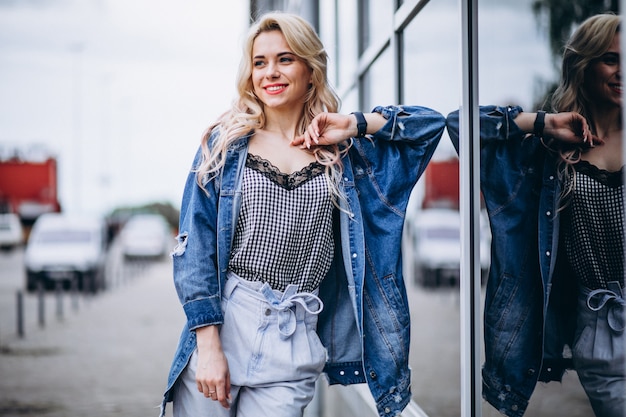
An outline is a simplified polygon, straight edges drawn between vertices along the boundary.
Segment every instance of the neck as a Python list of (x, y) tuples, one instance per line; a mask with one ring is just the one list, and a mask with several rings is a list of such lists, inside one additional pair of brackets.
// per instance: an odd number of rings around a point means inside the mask
[(290, 141), (297, 135), (300, 133), (298, 127), (302, 113), (300, 112), (297, 113), (293, 112), (289, 113), (281, 112), (266, 111), (266, 120), (264, 130), (271, 133), (281, 136)]
[(618, 132), (622, 130), (622, 121), (621, 108), (615, 107), (609, 109), (591, 108), (591, 114), (593, 118), (594, 127), (597, 135), (601, 138), (605, 138), (609, 136), (613, 133)]

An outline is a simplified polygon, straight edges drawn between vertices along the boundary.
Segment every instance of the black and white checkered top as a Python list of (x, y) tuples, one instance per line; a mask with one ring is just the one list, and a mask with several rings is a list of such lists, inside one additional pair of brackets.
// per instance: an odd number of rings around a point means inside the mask
[(622, 171), (612, 172), (600, 169), (586, 161), (581, 161), (575, 165), (576, 174), (575, 187), (562, 216), (560, 229), (563, 237), (567, 259), (580, 283), (591, 289), (607, 288), (607, 282), (618, 281), (624, 287), (624, 187)]
[(280, 171), (268, 161), (252, 154), (248, 154), (242, 182), (242, 204), (235, 232), (229, 267), (237, 275), (247, 280), (267, 282), (275, 290), (284, 291), (288, 284), (298, 284), (299, 291), (311, 292), (317, 288), (329, 269), (333, 257), (332, 218), (333, 206), (332, 199), (324, 174), (324, 167), (315, 161), (301, 170), (288, 175)]

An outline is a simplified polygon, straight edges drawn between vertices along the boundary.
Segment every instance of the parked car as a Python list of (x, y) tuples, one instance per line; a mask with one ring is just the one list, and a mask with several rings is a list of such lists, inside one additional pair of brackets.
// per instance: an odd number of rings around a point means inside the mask
[(105, 277), (104, 270), (106, 255), (106, 228), (103, 220), (99, 218), (85, 217), (80, 217), (57, 213), (48, 213), (40, 216), (34, 224), (25, 251), (25, 264), (27, 279), (26, 286), (28, 291), (35, 291), (40, 284), (47, 288), (54, 288), (60, 282), (66, 290), (75, 282), (79, 290), (83, 291), (96, 292), (105, 288)]
[(0, 250), (9, 251), (23, 244), (23, 230), (19, 216), (14, 213), (2, 213), (0, 216)]
[(157, 260), (165, 257), (173, 246), (173, 235), (167, 222), (164, 217), (158, 214), (136, 214), (129, 218), (129, 219), (122, 228), (120, 234), (120, 239), (121, 251), (124, 257), (129, 260), (134, 259), (152, 259)]
[[(460, 236), (461, 218), (458, 210), (433, 208), (422, 210), (416, 215), (411, 233), (414, 250), (415, 272), (415, 279), (417, 283), (425, 287), (451, 286), (458, 284), (460, 276), (461, 241)], [(485, 224), (487, 217), (481, 214), (480, 243), (481, 282), (485, 279), (488, 273), (490, 261), (490, 246), (491, 236)]]

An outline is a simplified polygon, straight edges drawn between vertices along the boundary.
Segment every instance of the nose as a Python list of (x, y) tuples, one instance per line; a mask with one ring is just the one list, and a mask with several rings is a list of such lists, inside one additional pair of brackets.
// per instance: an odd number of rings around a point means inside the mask
[(278, 69), (277, 63), (269, 62), (266, 68), (266, 77), (269, 78), (276, 78), (280, 76)]

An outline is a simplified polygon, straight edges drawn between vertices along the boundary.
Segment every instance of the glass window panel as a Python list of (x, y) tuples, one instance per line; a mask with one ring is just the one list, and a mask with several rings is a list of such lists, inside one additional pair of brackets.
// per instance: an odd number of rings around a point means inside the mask
[(337, 0), (321, 0), (319, 6), (320, 24), (319, 34), (329, 57), (328, 66), (328, 76), (332, 85), (337, 86), (339, 81), (338, 73), (341, 62), (339, 58), (338, 47), (338, 36), (339, 30), (336, 17), (336, 4)]
[(372, 45), (376, 45), (383, 38), (389, 37), (392, 32), (394, 6), (394, 2), (389, 0), (368, 0), (364, 5), (366, 8), (366, 26), (363, 31), (363, 42), (364, 50)]
[(341, 18), (344, 16), (357, 16), (357, 8), (356, 1), (343, 0), (338, 2), (338, 29), (337, 38), (338, 42), (337, 55), (340, 59), (336, 64), (340, 66), (338, 73), (339, 77), (337, 86), (340, 90), (352, 82), (357, 68), (358, 60), (357, 35), (357, 18)]
[(356, 88), (349, 91), (342, 99), (341, 112), (344, 113), (351, 113), (349, 112), (360, 110), (358, 106), (358, 92)]
[(363, 85), (363, 96), (364, 110), (369, 110), (377, 105), (383, 105), (396, 104), (394, 96), (393, 72), (395, 67), (390, 49), (388, 47), (370, 67), (364, 76)]
[[(425, 192), (425, 175), (414, 189), (407, 211), (407, 230), (403, 244), (407, 291), (411, 308), (412, 328), (411, 355), (413, 400), (430, 416), (455, 417), (460, 416), (460, 313), (458, 301), (459, 289), (458, 281), (460, 260), (459, 217), (458, 212), (435, 209), (426, 214), (421, 211)], [(403, 103), (431, 107), (445, 115), (458, 106), (460, 94), (459, 57), (459, 46), (460, 42), (458, 0), (439, 0), (428, 3), (406, 28), (403, 34), (403, 78), (402, 83)], [(450, 159), (456, 161), (456, 153), (445, 133), (432, 160), (448, 164)], [(456, 177), (448, 168), (431, 171), (432, 178), (428, 183), (450, 182)], [(423, 223), (427, 217), (427, 223), (453, 225), (452, 229), (424, 228)], [(453, 193), (453, 205), (459, 199), (452, 188), (447, 194)]]
[[(404, 33), (403, 67), (404, 78), (402, 83), (404, 100), (405, 104), (417, 104), (432, 108), (445, 115), (450, 111), (458, 107), (460, 95), (460, 77), (459, 73), (460, 59), (459, 49), (460, 45), (458, 0), (439, 0), (430, 3), (419, 13), (407, 27)], [(456, 153), (447, 137), (446, 132), (437, 149), (435, 157), (440, 158), (456, 157)]]

